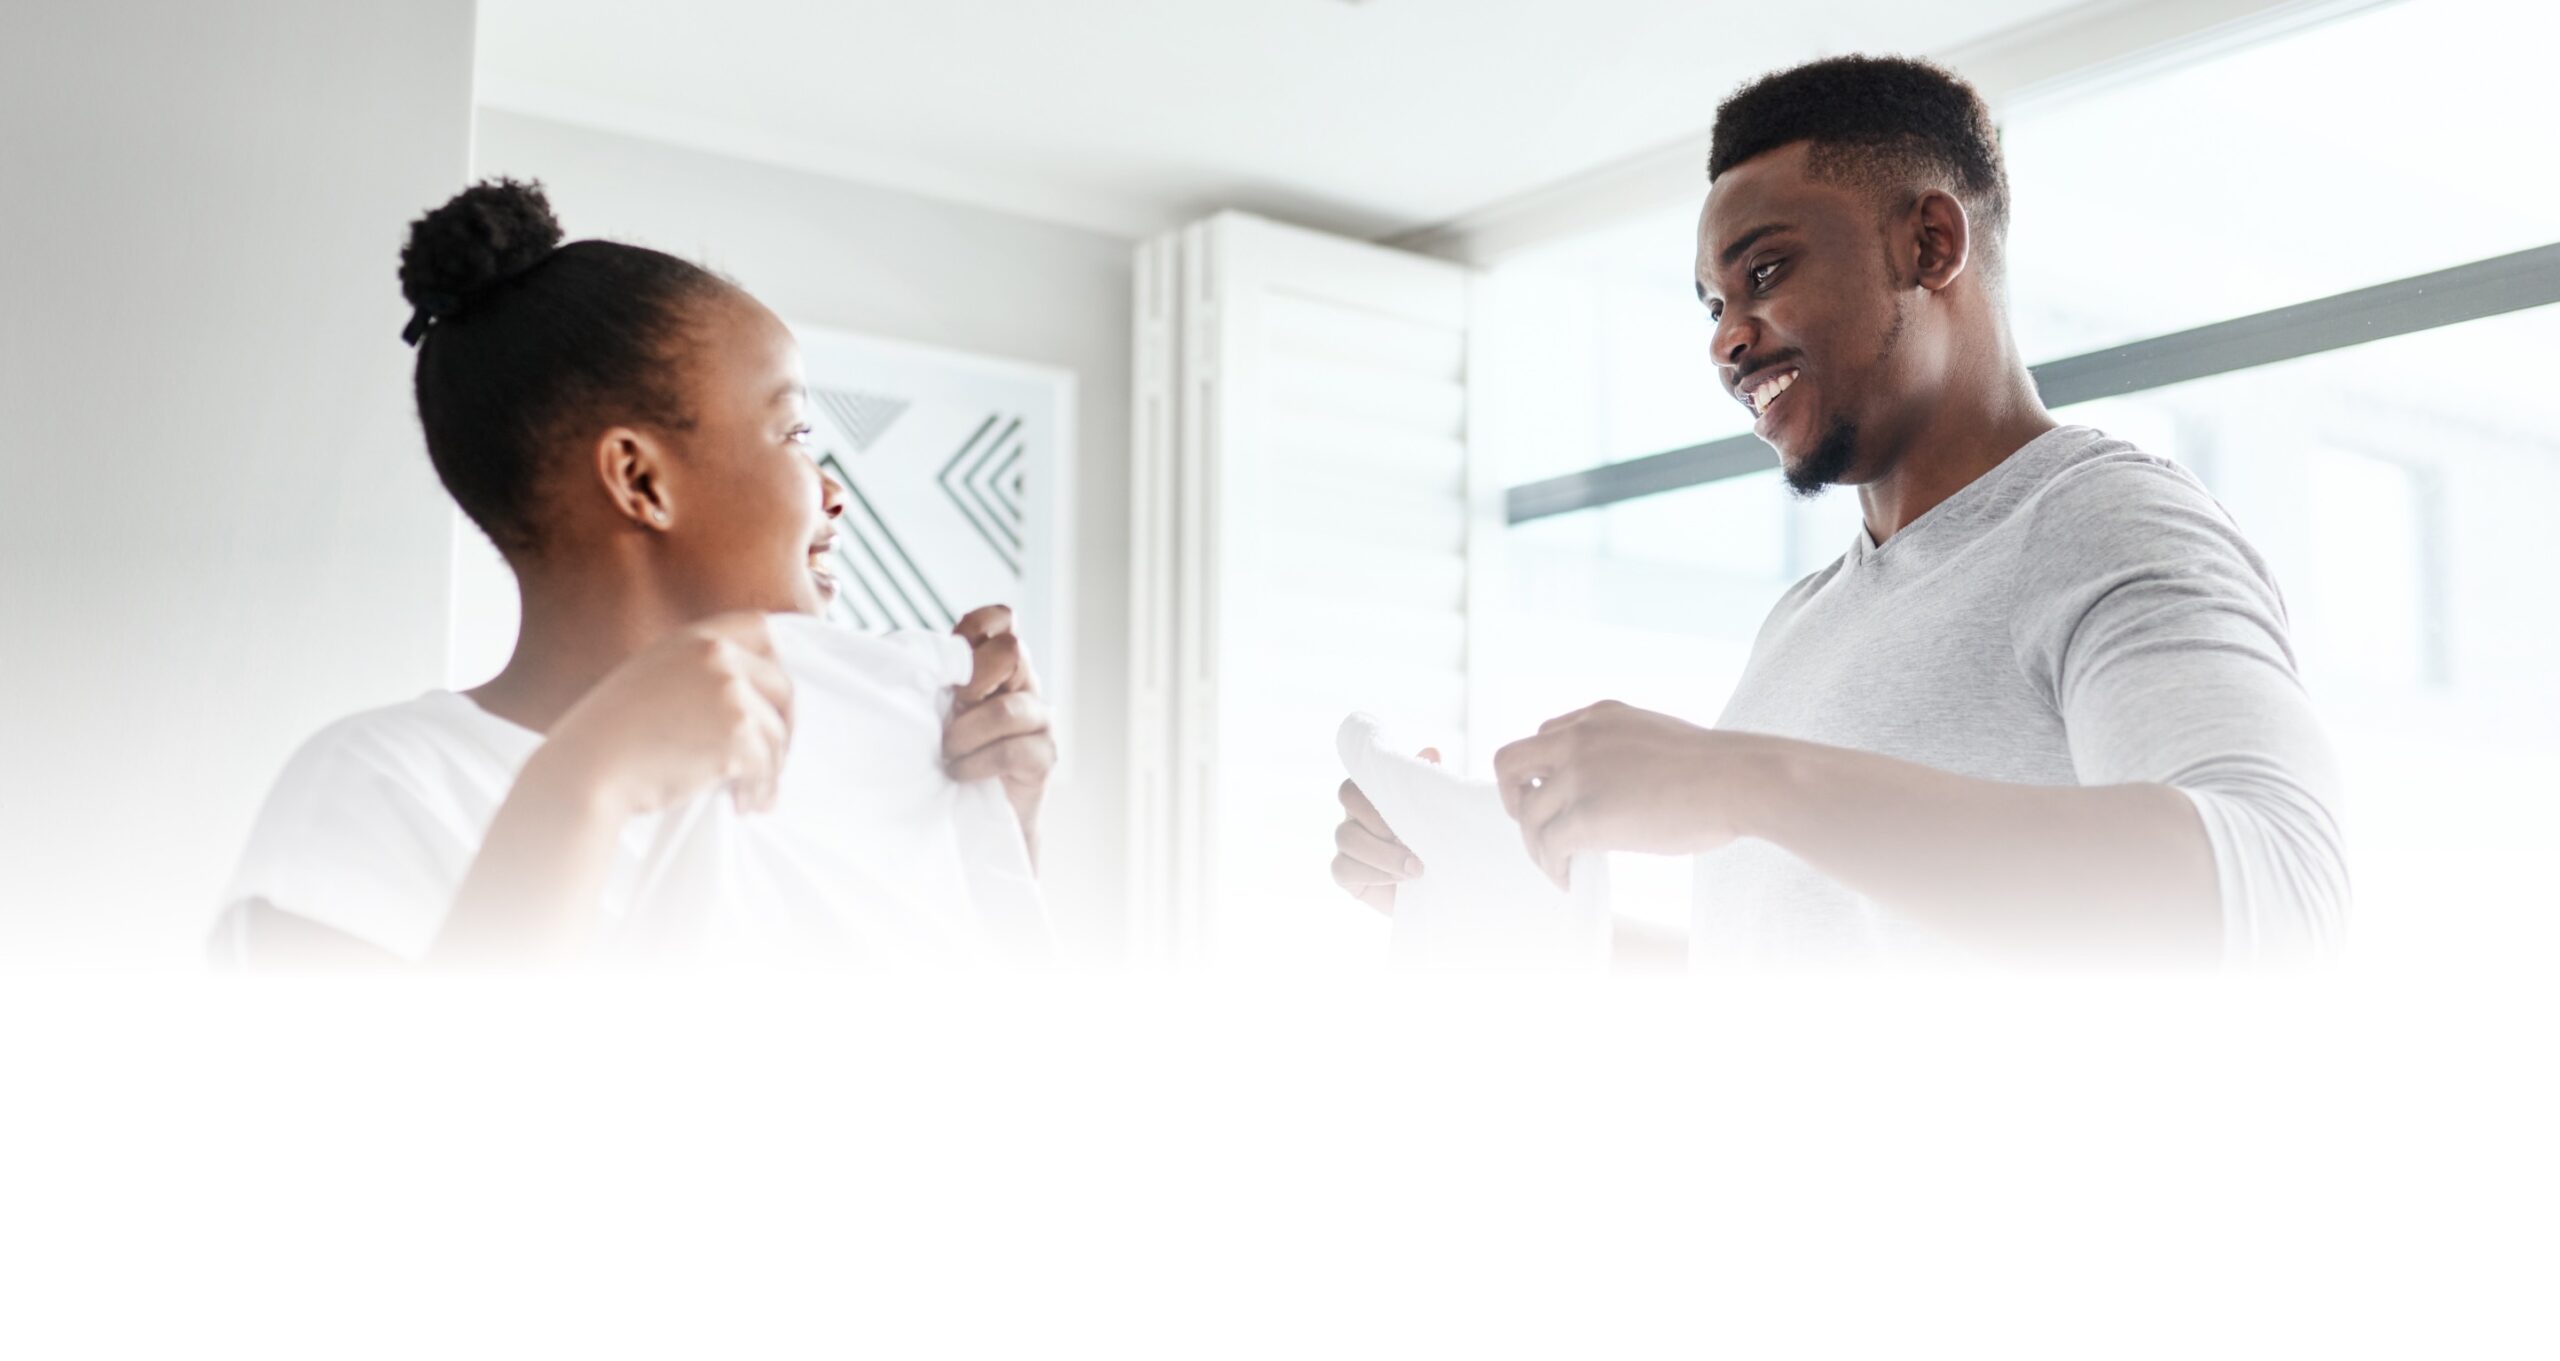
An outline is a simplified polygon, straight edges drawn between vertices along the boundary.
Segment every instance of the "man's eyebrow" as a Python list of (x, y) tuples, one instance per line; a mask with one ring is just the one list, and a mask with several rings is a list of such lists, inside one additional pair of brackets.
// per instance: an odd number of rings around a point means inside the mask
[(778, 405), (786, 399), (795, 398), (806, 399), (806, 390), (803, 384), (795, 380), (786, 382), (775, 390), (768, 399), (767, 406)]
[(1774, 233), (1791, 230), (1790, 224), (1772, 223), (1757, 227), (1744, 234), (1721, 253), (1720, 266), (1729, 269), (1749, 247), (1764, 237)]

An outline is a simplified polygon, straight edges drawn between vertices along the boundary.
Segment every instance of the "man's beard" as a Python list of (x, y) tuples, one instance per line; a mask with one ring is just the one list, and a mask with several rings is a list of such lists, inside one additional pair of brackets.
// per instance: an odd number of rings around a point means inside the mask
[(1816, 447), (1804, 459), (1784, 466), (1783, 475), (1790, 489), (1800, 498), (1811, 498), (1828, 486), (1841, 482), (1856, 461), (1858, 432), (1855, 423), (1843, 418), (1835, 420)]
[[(1800, 498), (1809, 498), (1846, 477), (1856, 462), (1858, 453), (1858, 426), (1846, 417), (1836, 419), (1810, 454), (1796, 465), (1782, 469), (1787, 485)], [(1879, 369), (1892, 357), (1905, 330), (1910, 308), (1908, 295), (1896, 293), (1893, 319), (1880, 344), (1875, 366)]]

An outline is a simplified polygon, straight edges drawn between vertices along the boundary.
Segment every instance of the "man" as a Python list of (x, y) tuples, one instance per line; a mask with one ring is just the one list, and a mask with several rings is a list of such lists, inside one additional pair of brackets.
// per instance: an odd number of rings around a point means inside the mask
[[(1801, 495), (1834, 483), (1858, 488), (1865, 525), (1845, 554), (1779, 600), (1715, 729), (1607, 701), (1557, 718), (1496, 754), (1495, 775), (1532, 856), (1561, 883), (1576, 852), (1631, 851), (1700, 856), (1692, 948), (1705, 959), (1827, 960), (2019, 953), (2125, 959), (2259, 958), (2308, 952), (2336, 939), (2348, 898), (2331, 757), (2295, 674), (2280, 598), (2264, 563), (2217, 503), (2183, 469), (2086, 428), (2061, 427), (2043, 407), (2006, 324), (2001, 270), (2009, 197), (1994, 126), (1979, 96), (1952, 74), (1922, 62), (1849, 56), (1778, 72), (1744, 88), (1719, 107), (1698, 242), (1696, 289), (1713, 322), (1714, 363)], [(1346, 891), (1386, 910), (1411, 861), (1367, 799), (1346, 782), (1333, 874)]]

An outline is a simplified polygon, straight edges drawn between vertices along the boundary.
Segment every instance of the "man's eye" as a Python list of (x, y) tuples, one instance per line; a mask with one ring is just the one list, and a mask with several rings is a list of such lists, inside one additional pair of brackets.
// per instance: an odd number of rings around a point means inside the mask
[(1707, 310), (1711, 322), (1720, 322), (1723, 309), (1721, 301), (1707, 303)]
[(1751, 272), (1754, 285), (1765, 285), (1779, 268), (1781, 261), (1772, 260), (1756, 265)]
[(804, 444), (808, 443), (813, 434), (813, 428), (807, 425), (801, 425), (790, 430), (786, 436), (789, 441), (796, 444)]

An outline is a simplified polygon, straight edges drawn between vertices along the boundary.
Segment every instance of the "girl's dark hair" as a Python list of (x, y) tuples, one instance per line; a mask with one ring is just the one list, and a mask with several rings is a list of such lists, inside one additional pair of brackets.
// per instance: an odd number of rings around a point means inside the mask
[(684, 431), (693, 423), (683, 392), (685, 332), (701, 301), (732, 286), (699, 266), (659, 251), (604, 240), (561, 244), (563, 234), (539, 183), (497, 179), (475, 184), (412, 223), (398, 270), (403, 294), (417, 311), (408, 335), (418, 346), (414, 389), (431, 462), (455, 501), (504, 553), (531, 552), (540, 542), (536, 501), (549, 450), (621, 422)]

